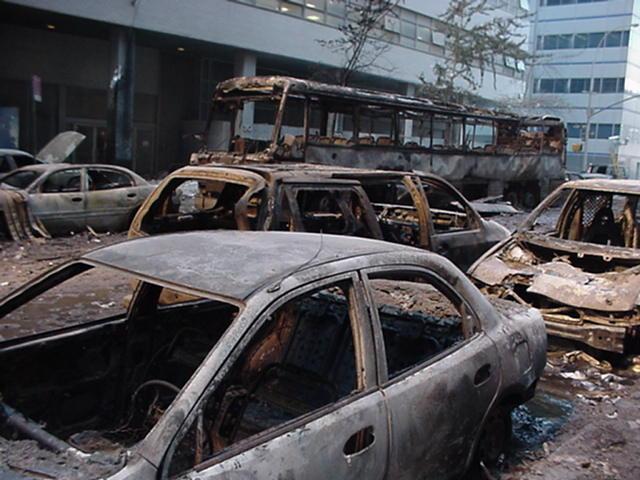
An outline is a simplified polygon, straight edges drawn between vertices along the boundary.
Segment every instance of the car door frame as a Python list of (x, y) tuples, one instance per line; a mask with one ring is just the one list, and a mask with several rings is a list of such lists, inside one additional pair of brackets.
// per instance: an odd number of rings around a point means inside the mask
[[(390, 428), (389, 435), (389, 445), (388, 472), (389, 478), (415, 478), (410, 476), (402, 476), (402, 471), (393, 471), (400, 465), (406, 465), (406, 463), (395, 458), (398, 452), (411, 450), (411, 445), (400, 446), (395, 429), (398, 425), (394, 418), (392, 401), (394, 396), (389, 390), (404, 382), (417, 382), (417, 378), (432, 370), (442, 369), (442, 363), (457, 356), (470, 355), (483, 344), (489, 349), (488, 357), (492, 357), (492, 366), (489, 379), (481, 383), (477, 388), (488, 389), (485, 411), (478, 415), (474, 430), (468, 440), (469, 449), (465, 458), (459, 459), (457, 463), (461, 465), (459, 473), (464, 473), (470, 466), (482, 427), (491, 409), (494, 405), (499, 395), (502, 382), (501, 365), (498, 349), (490, 335), (491, 325), (483, 322), (478, 310), (473, 308), (471, 299), (462, 291), (455, 288), (450, 280), (425, 266), (405, 265), (381, 265), (362, 269), (360, 273), (365, 290), (372, 326), (380, 387), (386, 397)], [(472, 317), (474, 325), (472, 329), (465, 329), (467, 338), (455, 345), (424, 361), (409, 368), (390, 380), (388, 376), (384, 339), (376, 301), (373, 296), (370, 280), (370, 274), (385, 274), (414, 273), (438, 283), (463, 303), (468, 317)], [(410, 411), (414, 405), (404, 405)], [(415, 442), (416, 438), (410, 437), (409, 442)], [(478, 405), (473, 405), (471, 409), (477, 409)], [(412, 418), (411, 422), (417, 421), (417, 418)], [(486, 364), (477, 369), (482, 370)], [(431, 478), (428, 473), (426, 478)], [(455, 413), (448, 417), (454, 417)]]
[[(136, 182), (135, 178), (128, 172), (120, 169), (102, 165), (85, 166), (86, 179), (85, 212), (86, 224), (97, 230), (104, 231), (118, 231), (125, 227), (129, 221), (132, 213), (139, 202), (138, 198), (140, 189)], [(124, 175), (130, 179), (130, 186), (112, 188), (100, 190), (91, 190), (89, 187), (90, 176), (88, 171), (91, 170), (104, 170)], [(97, 202), (106, 204), (105, 206), (94, 213), (90, 210), (93, 199), (90, 197), (106, 197), (107, 202)]]
[[(168, 470), (173, 453), (192, 424), (197, 421), (198, 409), (202, 408), (208, 397), (220, 384), (227, 372), (232, 367), (273, 312), (291, 300), (319, 289), (345, 281), (351, 282), (353, 297), (350, 301), (350, 321), (359, 382), (363, 385), (361, 390), (337, 401), (236, 443), (220, 453), (187, 471), (179, 474), (177, 478), (185, 478), (190, 472), (203, 479), (208, 478), (203, 471), (233, 465), (238, 456), (253, 452), (265, 445), (287, 436), (293, 431), (304, 431), (314, 422), (322, 422), (327, 415), (334, 415), (354, 404), (370, 402), (379, 409), (375, 417), (380, 421), (383, 431), (376, 433), (374, 443), (346, 459), (348, 465), (357, 465), (359, 453), (371, 452), (379, 463), (384, 465), (379, 478), (383, 479), (386, 471), (389, 435), (384, 397), (379, 388), (377, 363), (375, 357), (370, 319), (363, 284), (357, 271), (349, 271), (335, 274), (298, 285), (282, 294), (263, 303), (260, 308), (254, 310), (248, 306), (242, 315), (250, 315), (249, 324), (239, 337), (237, 332), (226, 332), (198, 370), (208, 369), (211, 359), (225, 342), (234, 338), (236, 342), (208, 378), (206, 386), (198, 395), (189, 412), (184, 416), (180, 425), (173, 435), (163, 454), (159, 469), (159, 479), (166, 480), (176, 477), (169, 477)], [(345, 435), (345, 441), (361, 430), (357, 429)], [(349, 415), (349, 421), (357, 422), (359, 415)], [(191, 380), (185, 388), (192, 384)], [(312, 455), (318, 452), (308, 452)]]
[(461, 204), (466, 214), (468, 223), (470, 228), (462, 230), (446, 232), (438, 232), (435, 227), (427, 193), (424, 192), (426, 205), (429, 212), (428, 216), (430, 243), (433, 251), (450, 259), (457, 265), (464, 269), (468, 268), (489, 246), (486, 237), (486, 229), (483, 221), (479, 214), (475, 211), (464, 196), (454, 187), (446, 182), (426, 176), (419, 177), (421, 189), (424, 182), (441, 189)]
[(276, 193), (276, 205), (274, 219), (272, 223), (279, 224), (284, 198), (286, 198), (290, 208), (292, 226), (291, 231), (306, 232), (299, 204), (296, 197), (297, 190), (328, 190), (351, 191), (356, 195), (363, 209), (363, 222), (371, 234), (371, 238), (382, 239), (382, 232), (373, 208), (369, 199), (361, 184), (357, 181), (349, 179), (331, 179), (313, 180), (295, 178), (280, 180)]
[[(86, 225), (86, 205), (87, 177), (86, 169), (84, 167), (70, 164), (67, 168), (57, 168), (46, 172), (37, 179), (29, 188), (29, 201), (32, 212), (44, 225), (47, 229), (55, 232), (82, 231)], [(42, 192), (45, 183), (50, 176), (67, 170), (80, 170), (81, 179), (79, 192)], [(80, 203), (78, 212), (71, 216), (72, 220), (69, 220), (70, 215), (62, 216), (66, 213), (71, 212), (71, 209), (62, 213), (52, 210), (42, 210), (42, 205), (57, 205), (53, 197), (46, 198), (51, 195), (63, 195), (63, 201), (68, 197), (70, 201)], [(73, 199), (72, 196), (81, 200)]]

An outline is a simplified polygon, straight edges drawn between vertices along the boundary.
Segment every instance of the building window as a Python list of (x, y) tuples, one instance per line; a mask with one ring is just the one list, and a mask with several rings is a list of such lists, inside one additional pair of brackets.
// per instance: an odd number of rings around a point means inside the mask
[(585, 78), (576, 78), (570, 80), (570, 93), (579, 93), (588, 92), (589, 88), (589, 83), (590, 83), (589, 79)]
[(629, 31), (613, 31), (611, 32), (598, 32), (567, 34), (558, 34), (538, 36), (537, 41), (537, 47), (542, 50), (594, 48), (624, 47), (628, 46), (629, 40)]
[[(595, 123), (590, 123), (590, 132), (589, 139), (609, 139), (610, 136), (620, 135), (621, 128), (621, 124)], [(567, 137), (570, 138), (580, 139), (584, 140), (584, 135), (586, 124), (584, 123), (566, 123)]]
[(608, 1), (606, 0), (540, 0), (540, 6), (547, 7), (575, 4), (593, 3), (597, 2)]
[[(571, 79), (537, 79), (534, 83), (534, 93), (569, 93), (573, 94), (588, 93), (589, 89), (590, 79), (586, 78), (575, 78)], [(594, 93), (620, 93), (624, 92), (625, 77), (619, 78), (593, 78), (592, 87)]]

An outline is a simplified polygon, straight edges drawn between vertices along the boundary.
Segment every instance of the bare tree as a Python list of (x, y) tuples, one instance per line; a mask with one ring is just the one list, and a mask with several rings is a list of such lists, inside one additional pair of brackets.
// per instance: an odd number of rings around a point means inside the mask
[(379, 63), (380, 57), (390, 49), (390, 44), (384, 38), (385, 18), (398, 18), (394, 9), (405, 0), (341, 0), (345, 3), (346, 17), (346, 22), (338, 28), (340, 34), (338, 38), (330, 40), (317, 40), (320, 45), (344, 57), (344, 61), (341, 67), (330, 71), (322, 70), (323, 76), (332, 76), (331, 80), (344, 86), (348, 85), (355, 72), (365, 72), (373, 68), (390, 72), (394, 69)]
[(484, 82), (485, 75), (488, 71), (493, 74), (494, 89), (496, 87), (497, 65), (502, 63), (505, 57), (516, 64), (529, 64), (534, 57), (525, 48), (526, 37), (518, 32), (523, 26), (524, 21), (529, 15), (505, 15), (498, 11), (497, 7), (488, 4), (488, 0), (451, 0), (447, 9), (440, 17), (446, 36), (445, 57), (434, 66), (435, 82), (430, 82), (424, 76), (420, 77), (427, 92), (450, 101), (462, 101), (468, 94), (476, 91)]

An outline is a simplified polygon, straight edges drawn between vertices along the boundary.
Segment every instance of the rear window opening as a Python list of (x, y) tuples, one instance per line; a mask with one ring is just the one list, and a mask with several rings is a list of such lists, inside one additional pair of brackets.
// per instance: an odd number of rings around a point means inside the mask
[[(14, 348), (8, 345), (0, 355), (0, 388), (2, 404), (32, 420), (37, 427), (79, 451), (89, 454), (97, 452), (118, 458), (121, 453), (145, 437), (237, 316), (238, 308), (226, 303), (173, 291), (150, 283), (142, 283), (135, 304), (127, 311), (131, 300), (128, 295), (138, 283), (136, 279), (107, 268), (94, 268), (73, 277), (5, 315), (2, 320), (10, 322), (35, 315), (52, 317), (50, 323), (59, 327), (82, 323), (82, 327), (45, 340), (19, 344)], [(0, 435), (3, 441), (35, 440), (28, 433), (0, 420)], [(104, 280), (115, 276), (122, 277), (109, 289)], [(98, 284), (106, 287), (96, 289), (96, 278), (104, 279)]]
[(8, 175), (2, 179), (2, 183), (9, 186), (19, 189), (26, 189), (30, 185), (37, 179), (40, 174), (39, 172), (31, 170), (26, 170), (24, 171), (19, 171)]
[[(175, 178), (165, 187), (158, 198), (151, 206), (142, 220), (141, 227), (143, 232), (153, 234), (182, 231), (226, 229), (231, 230), (243, 229), (238, 220), (240, 214), (237, 210), (237, 204), (247, 193), (249, 189), (248, 185), (221, 180), (210, 180)], [(245, 228), (255, 229), (262, 198), (260, 194), (256, 193), (247, 199), (247, 207), (240, 221), (246, 220)]]

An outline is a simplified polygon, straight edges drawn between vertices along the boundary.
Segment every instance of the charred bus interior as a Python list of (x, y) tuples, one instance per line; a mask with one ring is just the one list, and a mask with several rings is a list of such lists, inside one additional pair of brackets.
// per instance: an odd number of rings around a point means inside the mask
[[(216, 151), (228, 152), (247, 161), (293, 161), (374, 168), (430, 171), (457, 183), (467, 197), (475, 198), (499, 194), (509, 195), (511, 200), (518, 203), (527, 202), (530, 208), (551, 190), (548, 181), (560, 184), (564, 176), (566, 138), (564, 124), (556, 117), (521, 117), (511, 114), (440, 102), (427, 98), (407, 97), (391, 93), (375, 92), (280, 77), (233, 79), (220, 84), (215, 94), (210, 119), (208, 136), (211, 152), (200, 152), (192, 162), (210, 162)], [(250, 129), (242, 129), (243, 120), (251, 123)], [(439, 155), (435, 164), (431, 158), (433, 154)], [(479, 160), (484, 166), (474, 166)], [(449, 163), (445, 169), (440, 162)], [(547, 166), (540, 163), (545, 157)]]

